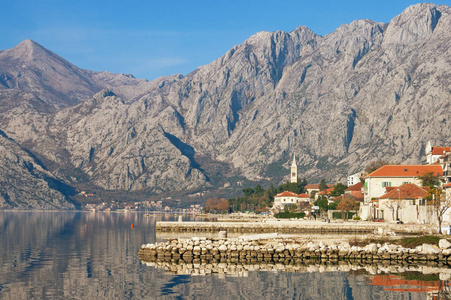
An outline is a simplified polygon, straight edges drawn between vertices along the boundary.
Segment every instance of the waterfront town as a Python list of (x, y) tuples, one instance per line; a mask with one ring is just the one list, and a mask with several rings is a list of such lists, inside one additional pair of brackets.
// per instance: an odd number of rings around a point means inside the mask
[[(264, 190), (259, 184), (254, 188), (243, 188), (244, 197), (226, 200), (216, 198), (208, 199), (204, 205), (198, 204), (192, 204), (185, 208), (176, 208), (165, 205), (163, 201), (140, 201), (127, 203), (105, 202), (98, 204), (86, 204), (83, 209), (93, 211), (135, 211), (168, 212), (200, 214), (202, 213), (243, 214), (248, 217), (252, 215), (281, 218), (297, 218), (312, 220), (320, 219), (329, 222), (334, 219), (355, 220), (404, 224), (427, 224), (444, 226), (449, 230), (451, 206), (451, 147), (434, 146), (429, 141), (425, 150), (424, 164), (418, 165), (393, 165), (385, 161), (373, 162), (365, 170), (348, 176), (346, 183), (326, 184), (324, 180), (317, 184), (308, 184), (304, 178), (300, 183), (296, 158), (294, 154), (291, 166), (289, 180), (284, 184)], [(87, 198), (96, 196), (83, 191), (79, 193)], [(172, 202), (181, 203), (181, 199)]]
[[(423, 165), (395, 165), (383, 163), (369, 171), (364, 171), (348, 176), (346, 185), (339, 183), (335, 185), (326, 185), (321, 188), (319, 184), (306, 184), (305, 193), (299, 194), (288, 191), (284, 191), (275, 195), (273, 209), (278, 210), (285, 210), (294, 205), (307, 216), (316, 210), (327, 211), (327, 218), (333, 219), (335, 214), (350, 213), (355, 219), (379, 222), (412, 223), (421, 224), (450, 224), (451, 203), (451, 147), (434, 146), (428, 141)], [(298, 178), (295, 157), (291, 167), (291, 182), (296, 183)], [(327, 204), (320, 207), (319, 199), (327, 200)], [(342, 192), (333, 193), (342, 186)]]

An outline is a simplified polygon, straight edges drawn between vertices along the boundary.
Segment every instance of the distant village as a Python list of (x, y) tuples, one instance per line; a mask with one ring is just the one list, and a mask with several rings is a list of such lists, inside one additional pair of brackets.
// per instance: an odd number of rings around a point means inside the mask
[[(102, 211), (109, 212), (116, 211), (120, 212), (141, 211), (150, 213), (155, 212), (169, 212), (197, 214), (201, 213), (203, 206), (198, 204), (194, 204), (187, 208), (172, 208), (168, 206), (164, 206), (162, 200), (158, 201), (135, 201), (131, 203), (126, 202), (124, 203), (120, 203), (116, 201), (108, 202), (103, 202), (99, 204), (86, 204), (83, 209), (87, 211)], [(81, 192), (82, 195), (88, 195), (84, 197), (95, 197), (95, 194), (89, 194)]]

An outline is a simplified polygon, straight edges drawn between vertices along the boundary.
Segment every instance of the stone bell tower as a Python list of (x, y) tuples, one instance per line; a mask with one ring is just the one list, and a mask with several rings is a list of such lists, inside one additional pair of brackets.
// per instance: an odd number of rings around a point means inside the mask
[(295, 154), (294, 153), (293, 160), (291, 167), (291, 174), (290, 178), (291, 178), (290, 182), (293, 183), (297, 183), (297, 177), (298, 179), (297, 170), (297, 166), (295, 156)]

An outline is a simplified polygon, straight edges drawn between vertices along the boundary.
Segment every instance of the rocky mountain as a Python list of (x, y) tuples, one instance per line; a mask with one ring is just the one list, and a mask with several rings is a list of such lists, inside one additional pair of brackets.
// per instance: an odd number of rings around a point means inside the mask
[(451, 8), (445, 5), (419, 4), (409, 7), (388, 24), (362, 20), (343, 25), (322, 38), (303, 26), (289, 33), (280, 31), (257, 33), (213, 62), (197, 69), (186, 76), (177, 75), (148, 82), (125, 74), (98, 73), (79, 69), (28, 39), (13, 49), (0, 52), (0, 128), (20, 145), (33, 153), (59, 178), (71, 185), (87, 182), (106, 190), (143, 190), (157, 193), (170, 190), (194, 191), (234, 184), (240, 178), (254, 179), (259, 176), (269, 178), (272, 183), (280, 182), (288, 172), (284, 167), (295, 152), (302, 176), (314, 181), (320, 178), (336, 181), (360, 170), (372, 160), (383, 159), (398, 163), (418, 163), (422, 161), (426, 142), (431, 140), (440, 145), (451, 144), (450, 127)]
[(70, 196), (73, 195), (73, 189), (62, 182), (46, 169), (42, 165), (32, 154), (22, 148), (0, 131), (0, 155), (1, 159), (0, 178), (0, 207), (5, 208), (10, 208), (29, 209), (33, 208), (50, 209), (75, 209), (74, 205), (70, 200)]
[(88, 99), (94, 94), (105, 88), (114, 89), (116, 93), (125, 99), (131, 101), (151, 89), (179, 79), (182, 76), (178, 74), (168, 78), (163, 77), (150, 82), (144, 79), (137, 79), (129, 74), (115, 74), (107, 72), (94, 72), (80, 69), (32, 40), (26, 40), (10, 50), (0, 51), (0, 95), (6, 92), (6, 97), (21, 102), (28, 97), (20, 95), (12, 98), (10, 91), (32, 93), (49, 108), (54, 110), (74, 105)]

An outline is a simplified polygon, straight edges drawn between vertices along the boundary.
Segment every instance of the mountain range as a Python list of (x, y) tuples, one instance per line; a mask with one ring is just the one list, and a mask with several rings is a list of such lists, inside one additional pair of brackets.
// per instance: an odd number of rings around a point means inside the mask
[(0, 208), (73, 208), (72, 196), (81, 188), (111, 191), (145, 192), (150, 195), (175, 194), (179, 196), (209, 191), (231, 195), (245, 184), (276, 184), (286, 179), (292, 156), (296, 155), (300, 176), (314, 182), (324, 178), (331, 182), (342, 180), (348, 175), (361, 170), (372, 161), (382, 159), (397, 163), (415, 164), (423, 162), (425, 145), (429, 139), (439, 145), (451, 144), (450, 128), (451, 56), (451, 7), (424, 3), (411, 6), (388, 23), (360, 20), (345, 24), (325, 36), (319, 36), (303, 25), (290, 32), (259, 32), (208, 65), (202, 66), (185, 76), (179, 74), (150, 81), (135, 78), (131, 75), (82, 70), (33, 41), (25, 40), (14, 48), (0, 52), (0, 151), (6, 154), (1, 159)]

